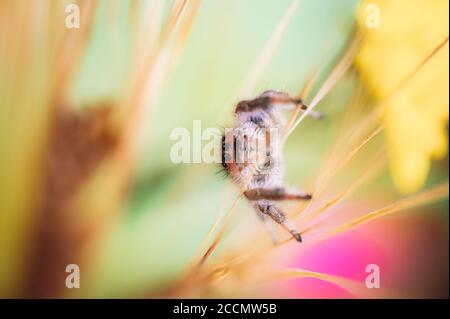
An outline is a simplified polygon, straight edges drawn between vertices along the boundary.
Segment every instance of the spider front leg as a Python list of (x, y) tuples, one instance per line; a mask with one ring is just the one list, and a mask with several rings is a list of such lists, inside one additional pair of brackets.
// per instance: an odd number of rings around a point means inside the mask
[[(236, 112), (244, 111), (245, 112), (252, 111), (259, 108), (264, 110), (271, 107), (275, 105), (287, 110), (291, 110), (294, 108), (298, 108), (299, 111), (305, 112), (308, 110), (308, 106), (304, 103), (302, 99), (289, 96), (287, 93), (282, 92), (270, 91), (266, 91), (260, 96), (252, 100), (246, 100), (242, 101), (237, 105)], [(319, 119), (323, 118), (323, 114), (314, 110), (310, 110), (307, 115), (315, 119)]]
[(262, 199), (273, 200), (310, 200), (313, 196), (295, 189), (287, 189), (283, 187), (277, 187), (275, 188), (256, 188), (245, 191), (244, 194), (249, 200), (258, 200)]

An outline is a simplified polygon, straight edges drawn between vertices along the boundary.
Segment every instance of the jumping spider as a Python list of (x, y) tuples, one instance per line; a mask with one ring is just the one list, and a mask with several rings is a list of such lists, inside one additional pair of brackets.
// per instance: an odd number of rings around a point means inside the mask
[[(277, 238), (272, 227), (272, 220), (279, 224), (289, 232), (298, 242), (302, 241), (301, 234), (290, 224), (282, 210), (274, 202), (280, 200), (310, 200), (312, 195), (292, 188), (285, 188), (283, 184), (283, 168), (282, 149), (285, 120), (283, 110), (291, 110), (297, 106), (304, 112), (307, 108), (300, 99), (290, 97), (287, 93), (274, 91), (266, 91), (253, 100), (245, 100), (238, 103), (235, 110), (236, 125), (233, 129), (228, 129), (222, 137), (222, 165), (232, 180), (240, 186), (244, 195), (254, 208), (259, 216), (272, 231), (272, 239), (276, 244)], [(320, 113), (310, 112), (311, 116), (319, 118)]]

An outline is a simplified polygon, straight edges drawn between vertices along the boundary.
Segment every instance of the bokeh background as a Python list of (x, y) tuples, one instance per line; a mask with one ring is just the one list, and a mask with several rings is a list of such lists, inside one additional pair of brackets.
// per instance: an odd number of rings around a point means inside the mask
[[(380, 28), (367, 29), (367, 2), (326, 0), (276, 1), (238, 0), (45, 1), (7, 0), (0, 3), (0, 297), (263, 297), (286, 298), (448, 298), (448, 41), (448, 1), (370, 1), (379, 7)], [(274, 247), (267, 232), (245, 200), (233, 205), (239, 189), (218, 174), (220, 164), (175, 164), (170, 161), (171, 131), (180, 126), (192, 131), (193, 120), (201, 120), (202, 128), (233, 126), (233, 106), (242, 98), (250, 98), (270, 88), (298, 95), (313, 73), (316, 77), (308, 101), (317, 93), (351, 41), (359, 39), (354, 65), (344, 74), (316, 107), (327, 116), (321, 121), (305, 118), (285, 144), (286, 182), (318, 194), (310, 205), (286, 203), (286, 209), (300, 230), (311, 221), (311, 239), (302, 244), (290, 242)], [(396, 212), (332, 236), (323, 236), (328, 229), (383, 207)], [(65, 288), (66, 264), (80, 265), (82, 286), (78, 289)], [(366, 265), (377, 264), (381, 272), (381, 289), (365, 288)], [(80, 5), (80, 28), (66, 28), (66, 4)], [(377, 126), (381, 129), (346, 162), (342, 163)], [(197, 269), (198, 261), (212, 244), (214, 252)], [(251, 249), (261, 246), (256, 256)]]

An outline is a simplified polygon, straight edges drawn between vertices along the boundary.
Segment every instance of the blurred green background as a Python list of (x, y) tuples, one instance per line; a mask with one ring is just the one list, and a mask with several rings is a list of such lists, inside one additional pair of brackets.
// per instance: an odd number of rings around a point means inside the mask
[[(130, 191), (118, 215), (111, 218), (111, 225), (106, 226), (93, 253), (82, 267), (82, 290), (73, 292), (74, 296), (99, 297), (156, 296), (180, 276), (218, 215), (229, 207), (238, 190), (218, 174), (221, 165), (201, 164), (175, 164), (170, 161), (169, 152), (174, 142), (169, 139), (171, 130), (182, 126), (192, 132), (193, 120), (201, 120), (202, 128), (233, 126), (233, 110), (239, 99), (238, 92), (258, 57), (281, 21), (292, 0), (206, 0), (201, 3), (186, 42), (177, 61), (160, 88), (155, 93), (156, 103), (144, 121), (144, 146), (138, 154), (137, 166), (132, 175)], [(356, 0), (300, 0), (278, 45), (249, 99), (268, 89), (284, 91), (297, 96), (310, 74), (319, 69), (320, 73), (317, 83), (322, 83), (345, 47), (355, 25)], [(103, 103), (110, 103), (119, 109), (126, 99), (133, 74), (136, 50), (134, 24), (142, 21), (133, 17), (133, 4), (137, 4), (138, 15), (144, 13), (145, 0), (135, 2), (100, 0), (96, 9), (93, 27), (81, 56), (80, 63), (68, 88), (67, 99), (74, 110), (81, 112)], [(353, 69), (319, 105), (318, 109), (327, 116), (319, 122), (306, 118), (288, 140), (284, 151), (286, 163), (286, 183), (306, 188), (311, 187), (339, 130), (344, 114), (360, 81), (357, 74)], [(397, 198), (399, 194), (393, 185), (388, 172), (384, 172), (375, 182), (360, 190), (357, 204), (368, 198), (368, 207), (378, 200)], [(360, 155), (337, 184), (357, 178), (359, 169), (372, 161), (372, 150), (382, 148), (383, 140), (378, 140)], [(448, 179), (447, 158), (433, 165), (427, 187)], [(236, 223), (243, 218), (257, 230), (262, 227), (247, 203), (242, 202), (238, 204)], [(0, 82), (0, 101), (5, 114), (14, 113), (13, 107), (1, 95), (8, 90), (4, 82)], [(20, 176), (27, 171), (9, 171), (13, 159), (4, 159), (0, 173)], [(0, 143), (2, 149), (8, 150), (10, 141), (8, 129), (2, 129)], [(448, 201), (434, 208), (448, 223)], [(5, 221), (15, 221), (4, 199), (1, 213)], [(15, 270), (0, 266), (0, 284)], [(26, 116), (26, 122), (11, 122), (13, 126), (22, 126), (25, 131), (33, 119)], [(169, 14), (173, 1), (164, 1), (163, 17)], [(46, 56), (46, 42), (42, 41), (41, 48), (35, 51), (37, 56)], [(8, 296), (15, 289), (5, 285), (1, 292)], [(361, 106), (360, 117), (370, 112), (369, 106)], [(92, 197), (103, 193), (103, 188), (94, 188)], [(48, 28), (46, 32), (57, 33), (58, 29)], [(9, 8), (0, 6), (0, 10), (7, 14)], [(8, 253), (1, 263), (8, 265)], [(45, 71), (38, 79), (46, 81)], [(5, 222), (4, 229), (15, 230)], [(5, 117), (1, 123), (5, 125), (10, 117)], [(4, 242), (4, 247), (17, 244)], [(3, 46), (0, 53), (9, 52)], [(34, 219), (24, 219), (32, 224)]]

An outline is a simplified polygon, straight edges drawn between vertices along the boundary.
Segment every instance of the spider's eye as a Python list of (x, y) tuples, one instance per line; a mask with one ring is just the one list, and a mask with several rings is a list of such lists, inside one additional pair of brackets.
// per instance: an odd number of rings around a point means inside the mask
[(257, 125), (258, 125), (262, 124), (263, 120), (262, 117), (258, 116), (251, 116), (249, 117), (249, 121), (250, 121), (256, 124)]

